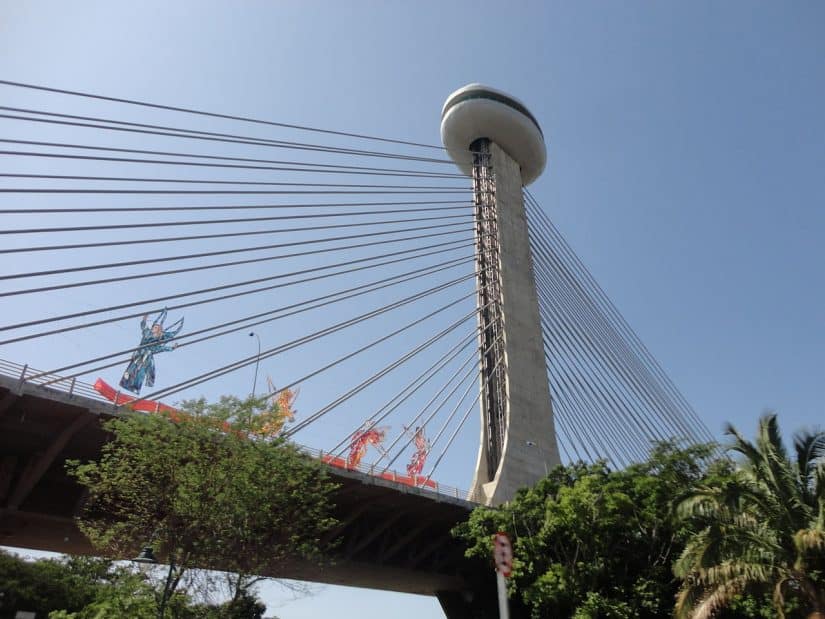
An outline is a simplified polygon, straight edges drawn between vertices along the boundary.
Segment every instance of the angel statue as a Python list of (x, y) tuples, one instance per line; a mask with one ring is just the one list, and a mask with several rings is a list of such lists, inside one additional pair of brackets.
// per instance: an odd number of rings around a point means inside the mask
[(131, 360), (122, 377), (119, 384), (123, 388), (139, 395), (145, 380), (147, 387), (153, 387), (155, 380), (155, 373), (154, 354), (175, 349), (179, 344), (168, 345), (182, 329), (184, 320), (182, 317), (168, 328), (164, 329), (164, 323), (168, 311), (164, 308), (154, 320), (151, 327), (147, 327), (148, 314), (143, 316), (141, 323), (142, 338), (139, 345), (133, 353)]

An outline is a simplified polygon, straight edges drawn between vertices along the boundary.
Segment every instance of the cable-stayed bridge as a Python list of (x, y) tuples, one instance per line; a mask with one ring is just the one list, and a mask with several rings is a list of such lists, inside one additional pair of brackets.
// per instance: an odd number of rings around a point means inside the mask
[[(456, 588), (442, 577), (456, 567), (447, 529), (474, 503), (498, 503), (558, 462), (606, 460), (618, 468), (645, 457), (652, 440), (709, 440), (701, 421), (584, 267), (526, 186), (542, 171), (546, 159), (542, 129), (524, 105), (502, 92), (474, 85), (452, 94), (442, 112), (442, 146), (0, 81), (4, 105), (0, 106), (0, 239), (0, 352), (2, 376), (0, 490), (5, 541), (37, 545), (38, 515), (67, 523), (80, 499), (68, 487), (61, 465), (67, 457), (92, 456), (103, 440), (96, 422), (127, 400), (150, 414), (183, 398), (255, 393), (274, 398), (300, 389), (294, 419), (283, 427), (284, 435), (311, 448), (350, 483), (341, 518), (353, 565), (394, 564), (418, 593)], [(379, 487), (371, 513), (357, 493)], [(367, 567), (355, 584), (370, 584)]]

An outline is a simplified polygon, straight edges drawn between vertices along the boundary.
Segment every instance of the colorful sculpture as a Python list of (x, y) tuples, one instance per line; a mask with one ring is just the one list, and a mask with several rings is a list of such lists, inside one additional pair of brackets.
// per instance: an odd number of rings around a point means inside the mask
[(368, 447), (371, 445), (382, 451), (381, 446), (386, 434), (386, 428), (375, 428), (373, 420), (368, 420), (360, 429), (353, 434), (351, 438), (349, 455), (347, 459), (347, 468), (356, 468), (366, 453)]
[(421, 474), (430, 450), (430, 443), (425, 434), (423, 426), (418, 426), (413, 435), (413, 443), (415, 450), (410, 462), (406, 468), (408, 476), (414, 478)]
[[(256, 434), (266, 437), (274, 437), (280, 434), (285, 424), (293, 422), (297, 411), (294, 408), (294, 402), (299, 394), (300, 390), (285, 389), (270, 398), (270, 407), (259, 415), (260, 427)], [(278, 391), (273, 382), (271, 377), (267, 377), (267, 382), (269, 393), (274, 393)]]
[(158, 314), (151, 327), (147, 327), (148, 314), (143, 316), (141, 323), (142, 336), (139, 346), (133, 353), (131, 360), (124, 373), (119, 383), (122, 388), (139, 395), (144, 383), (150, 388), (154, 385), (156, 374), (155, 370), (154, 357), (156, 353), (175, 350), (177, 343), (168, 345), (182, 329), (184, 320), (181, 318), (165, 330), (163, 324), (167, 315), (167, 310), (165, 309)]
[(158, 401), (137, 398), (125, 394), (114, 388), (101, 378), (98, 378), (92, 387), (104, 397), (118, 406), (124, 406), (131, 410), (148, 412), (163, 413), (174, 415), (178, 413), (177, 409)]

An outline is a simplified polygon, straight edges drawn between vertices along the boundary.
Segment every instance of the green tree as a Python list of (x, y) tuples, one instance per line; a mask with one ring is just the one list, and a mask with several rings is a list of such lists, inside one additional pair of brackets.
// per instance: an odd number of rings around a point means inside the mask
[(185, 574), (193, 570), (219, 569), (243, 575), (275, 572), (282, 561), (290, 556), (319, 562), (324, 554), (318, 539), (335, 523), (330, 514), (329, 494), (334, 487), (322, 466), (281, 438), (260, 433), (262, 400), (223, 397), (216, 405), (201, 400), (185, 402), (179, 414), (165, 415), (128, 414), (107, 422), (106, 429), (112, 434), (97, 462), (68, 462), (69, 473), (88, 489), (88, 499), (78, 525), (94, 545), (105, 556), (130, 557), (148, 542), (168, 565), (157, 601), (157, 616), (164, 618), (169, 602)]
[(131, 619), (152, 619), (156, 616), (155, 593), (150, 583), (145, 577), (126, 568), (122, 567), (107, 575), (106, 581), (97, 583), (94, 599), (80, 609), (69, 609), (65, 608), (54, 610), (48, 614), (48, 619), (107, 619), (115, 617), (127, 617)]
[[(18, 610), (34, 611), (37, 616), (52, 619), (110, 619), (114, 618), (151, 619), (158, 615), (153, 581), (129, 563), (115, 563), (109, 560), (89, 557), (68, 556), (57, 559), (27, 560), (0, 550), (0, 619), (12, 619)], [(176, 619), (264, 619), (266, 607), (255, 595), (252, 579), (241, 581), (236, 577), (230, 582), (235, 591), (233, 597), (220, 604), (196, 603), (197, 596), (178, 591), (169, 599), (169, 614)]]
[(264, 614), (266, 610), (266, 606), (250, 591), (246, 589), (242, 589), (234, 598), (219, 605), (207, 605), (199, 608), (193, 619), (265, 619)]
[(12, 618), (17, 610), (24, 610), (36, 612), (38, 616), (45, 616), (49, 611), (60, 608), (78, 610), (93, 600), (97, 594), (101, 580), (111, 567), (111, 562), (103, 560), (74, 557), (62, 559), (43, 559), (35, 561), (27, 561), (15, 555), (0, 551), (0, 619)]
[(674, 567), (675, 574), (683, 580), (676, 607), (677, 617), (697, 619), (714, 616), (717, 611), (737, 601), (743, 592), (771, 593), (776, 616), (782, 618), (796, 606), (811, 619), (825, 619), (825, 432), (801, 432), (794, 439), (795, 461), (790, 458), (783, 444), (776, 415), (761, 417), (755, 444), (743, 438), (732, 425), (725, 431), (734, 438), (731, 449), (743, 456), (742, 466), (728, 475), (712, 477), (689, 493), (679, 504), (679, 514), (697, 528)]
[(467, 556), (489, 560), (492, 534), (498, 530), (506, 531), (512, 536), (514, 547), (514, 571), (509, 583), (511, 598), (526, 607), (532, 617), (617, 618), (657, 618), (670, 615), (678, 586), (671, 572), (672, 561), (681, 550), (690, 531), (671, 514), (673, 497), (702, 478), (714, 447), (705, 445), (681, 448), (669, 441), (655, 446), (648, 461), (613, 472), (604, 464), (559, 466), (533, 487), (519, 491), (514, 500), (497, 509), (477, 508), (466, 522), (456, 528), (454, 533), (468, 544)]

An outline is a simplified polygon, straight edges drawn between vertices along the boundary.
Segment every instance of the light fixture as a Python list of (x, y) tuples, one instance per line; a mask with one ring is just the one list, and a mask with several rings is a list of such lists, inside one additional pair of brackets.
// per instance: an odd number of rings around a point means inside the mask
[(141, 551), (138, 556), (130, 560), (136, 563), (145, 564), (157, 564), (158, 562), (157, 558), (154, 555), (152, 547), (146, 545)]

